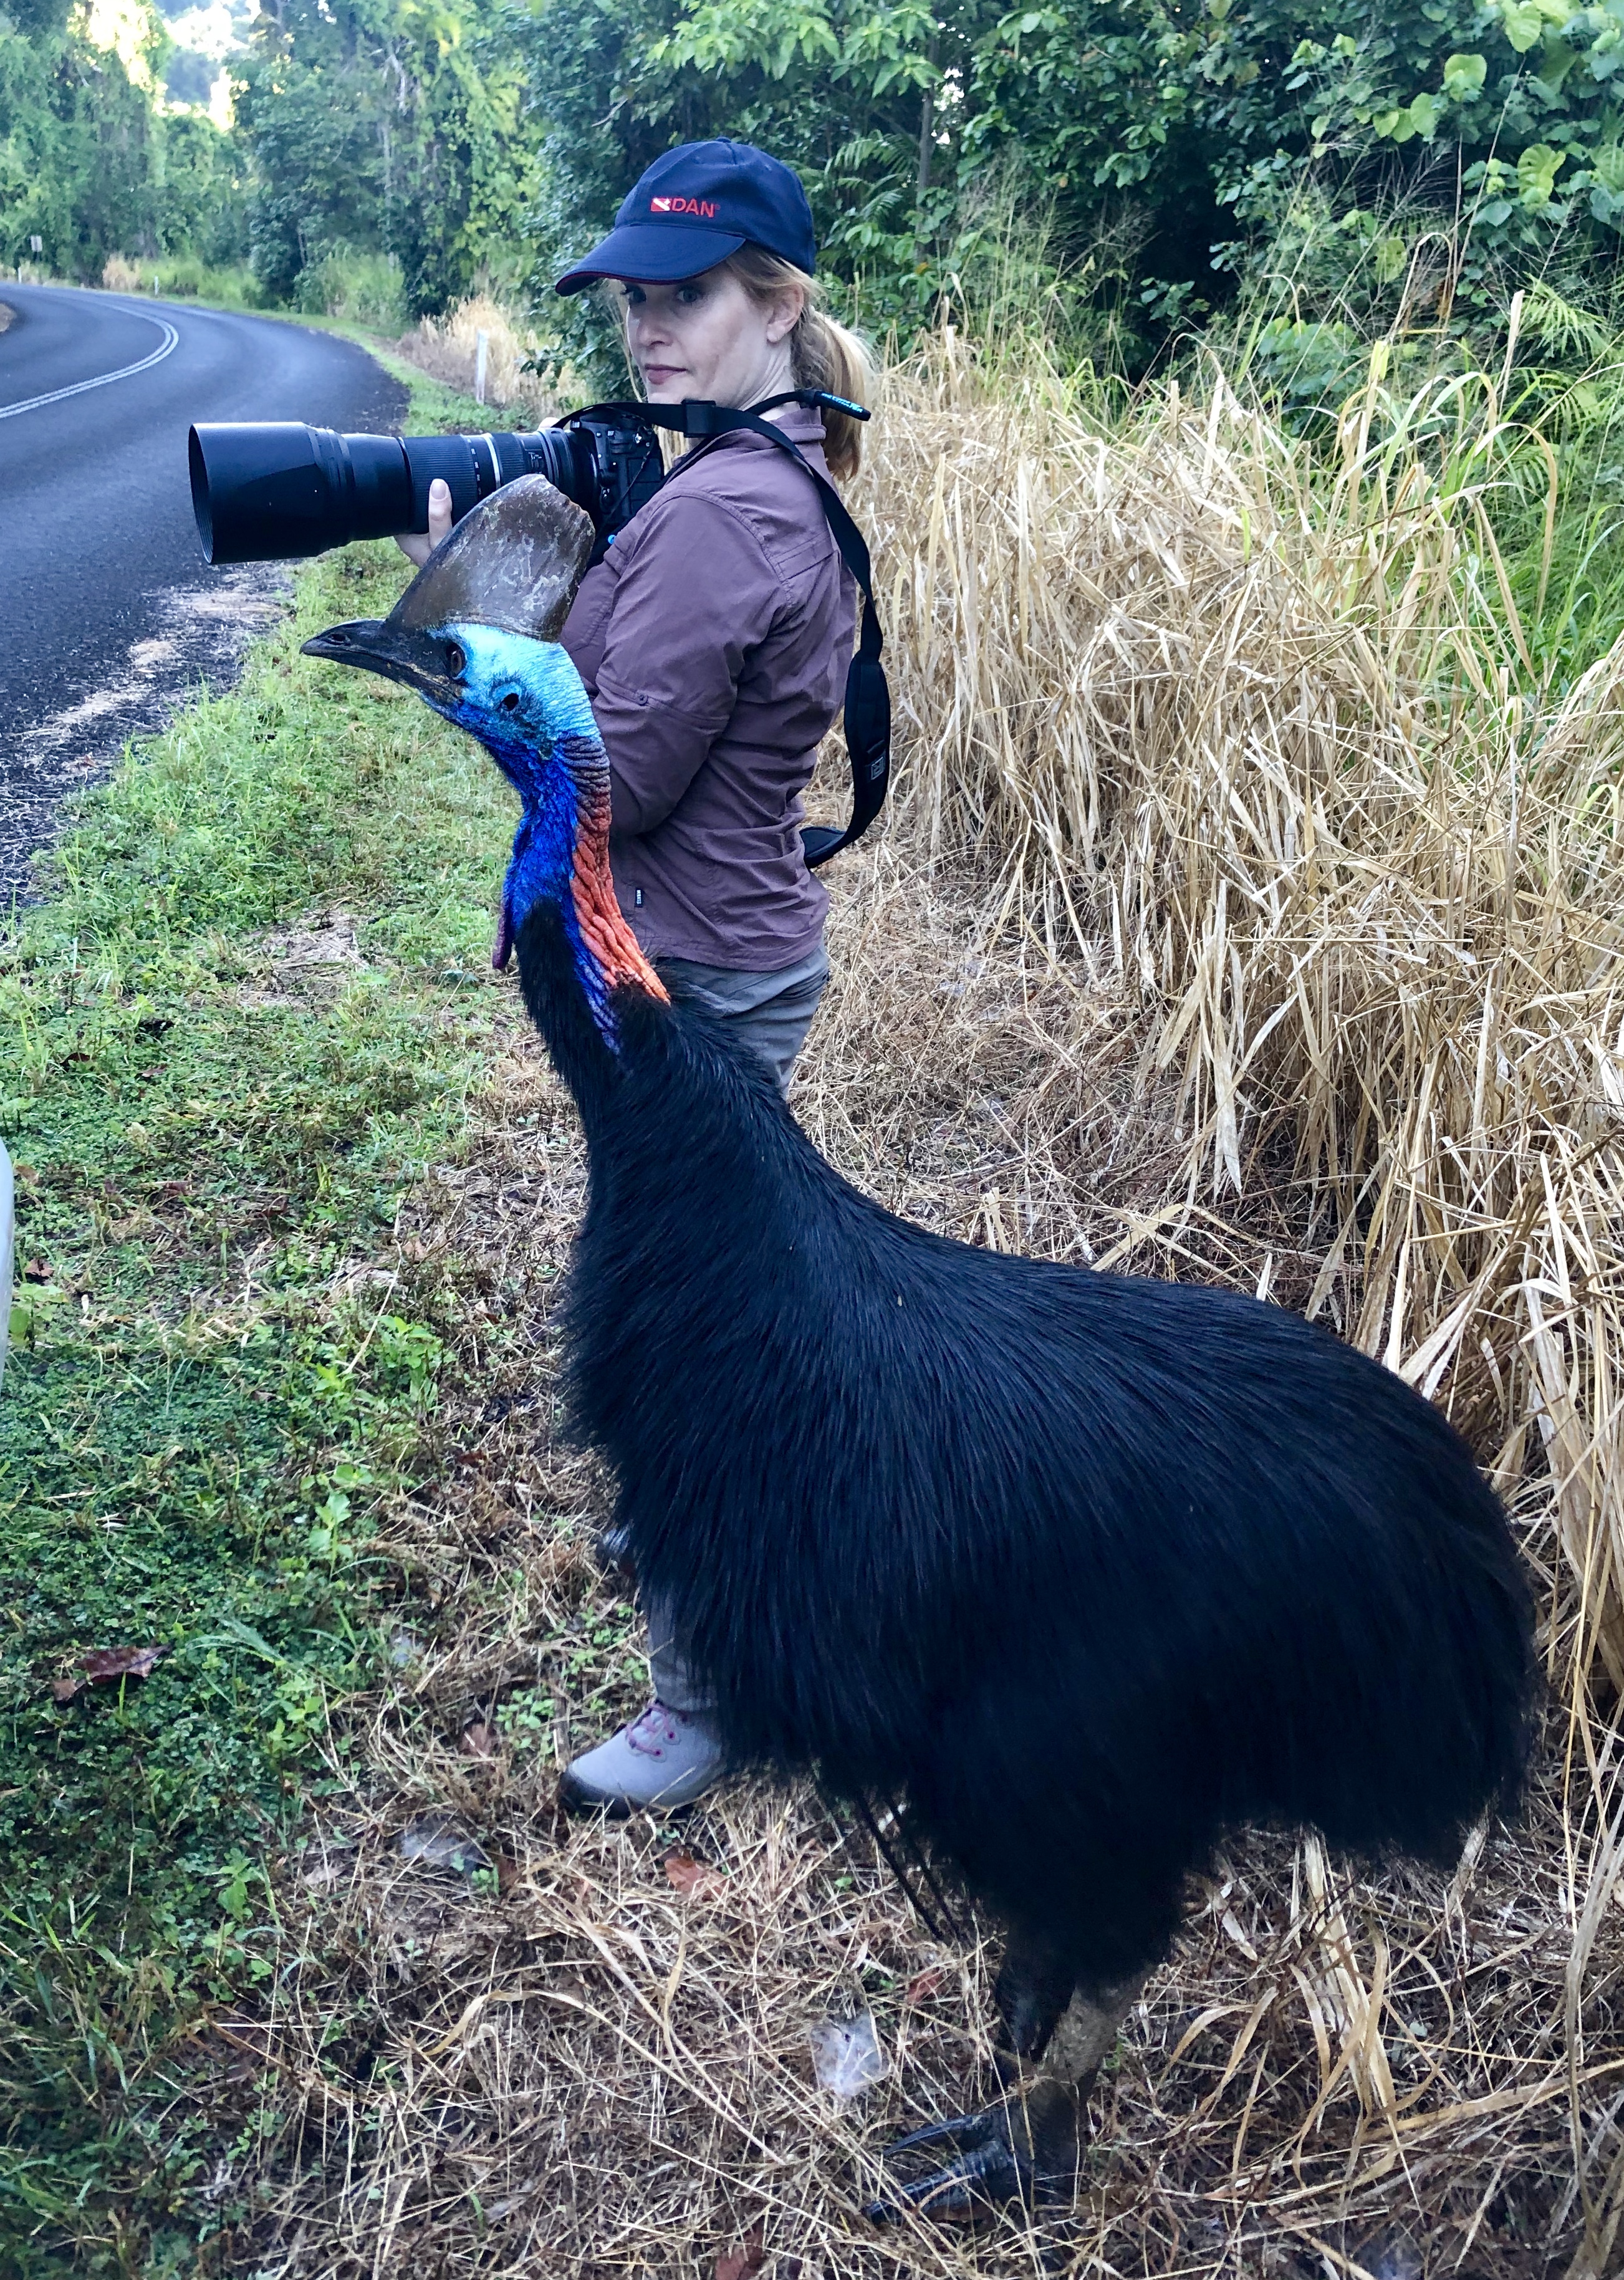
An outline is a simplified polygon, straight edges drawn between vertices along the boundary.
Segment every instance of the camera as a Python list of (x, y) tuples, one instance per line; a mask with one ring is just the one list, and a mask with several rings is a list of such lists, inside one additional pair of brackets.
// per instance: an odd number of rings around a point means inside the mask
[(500, 486), (530, 473), (543, 475), (591, 517), (597, 533), (595, 562), (613, 535), (659, 489), (665, 470), (656, 428), (631, 405), (605, 405), (574, 414), (543, 432), (415, 436), (342, 433), (297, 423), (194, 425), (188, 438), (191, 497), (204, 560), (212, 565), (307, 558), (354, 541), (427, 530), (429, 486), (437, 478), (448, 482), (455, 522)]
[(305, 558), (354, 541), (427, 531), (431, 481), (443, 478), (450, 489), (454, 523), (503, 485), (529, 474), (541, 474), (589, 515), (597, 535), (590, 562), (600, 561), (612, 537), (659, 490), (666, 477), (658, 432), (681, 434), (703, 450), (732, 432), (752, 431), (793, 460), (814, 485), (837, 550), (862, 598), (858, 643), (848, 666), (843, 719), (853, 784), (852, 818), (845, 828), (809, 825), (801, 833), (809, 867), (819, 865), (858, 838), (881, 810), (889, 781), (891, 705), (881, 659), (882, 636), (866, 544), (831, 481), (766, 414), (791, 402), (864, 421), (867, 408), (827, 391), (804, 386), (743, 408), (689, 398), (676, 406), (613, 401), (577, 411), (543, 432), (413, 437), (342, 433), (295, 423), (194, 425), (189, 437), (191, 494), (204, 560), (212, 565)]

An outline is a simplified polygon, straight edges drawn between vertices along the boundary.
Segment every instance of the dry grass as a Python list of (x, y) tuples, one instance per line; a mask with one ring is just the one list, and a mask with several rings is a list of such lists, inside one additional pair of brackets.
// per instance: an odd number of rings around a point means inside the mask
[(1619, 979), (1624, 655), (1607, 656), (1559, 703), (1517, 694), (1522, 634), (1500, 580), (1493, 529), (1495, 404), (1405, 417), (1373, 388), (1344, 417), (1340, 480), (1310, 490), (1301, 455), (1215, 377), (1203, 403), (1167, 395), (1108, 435), (1040, 384), (992, 399), (952, 343), (896, 391), (882, 481), (870, 501), (917, 758), (904, 798), (931, 848), (989, 844), (1002, 859), (1006, 922), (1054, 956), (1067, 944), (1128, 996), (1147, 1023), (1141, 1075), (1174, 1075), (1183, 1163), (1159, 1209), (1170, 1244), (1199, 1206), (1244, 1194), (1258, 1163), (1284, 1147), (1308, 1203), (1304, 1233), (1325, 1256), (1307, 1305), (1448, 1407), (1509, 1483), (1539, 1451), (1557, 1488), (1552, 1552), (1572, 1588), (1551, 1639), (1552, 1675), (1624, 1690), (1620, 1117), (1624, 1109), (1624, 992)]
[(524, 324), (510, 308), (484, 294), (457, 304), (442, 318), (424, 317), (396, 345), (398, 352), (435, 379), (466, 395), (473, 395), (476, 368), (478, 335), (487, 335), (487, 404), (495, 410), (537, 425), (555, 418), (561, 408), (581, 399), (580, 385), (567, 364), (560, 369), (540, 335)]
[(1140, 1080), (1173, 1079), (1180, 1159), (1148, 1232), (1175, 1252), (1193, 1224), (1289, 1167), (1300, 1241), (1321, 1259), (1306, 1304), (1449, 1409), (1507, 1489), (1533, 1475), (1549, 1481), (1548, 1518), (1533, 1549), (1546, 1587), (1550, 1676), (1568, 1706), (1567, 1766), (1584, 1828), (1573, 1907), (1581, 1925), (1610, 1906), (1624, 1857), (1612, 1709), (1624, 1688), (1624, 991), (1620, 982), (1624, 650), (1555, 695), (1536, 686), (1494, 529), (1521, 464), (1551, 457), (1502, 420), (1494, 383), (1441, 381), (1408, 405), (1384, 394), (1379, 350), (1367, 390), (1343, 412), (1335, 466), (1311, 485), (1304, 456), (1213, 374), (1200, 402), (1172, 387), (1108, 431), (1081, 414), (1042, 371), (994, 393), (953, 342), (902, 380), (874, 502), (919, 758), (909, 790), (916, 826), (935, 847), (979, 842), (1000, 851), (1006, 923), (1051, 956), (1067, 942), (1131, 999), (1143, 1024)]
[[(1612, 1684), (1620, 1663), (1616, 1149), (1620, 1014), (1612, 1001), (1621, 661), (1608, 659), (1560, 703), (1524, 699), (1477, 504), (1441, 498), (1435, 442), (1374, 452), (1382, 407), (1350, 416), (1340, 482), (1309, 491), (1297, 455), (1218, 382), (1199, 405), (1170, 394), (1106, 429), (1040, 373), (992, 389), (952, 345), (894, 382), (882, 472), (863, 505), (891, 588), (888, 615), (911, 751), (889, 840), (841, 867), (833, 944), (838, 982), (803, 1064), (797, 1108), (830, 1156), (890, 1205), (974, 1241), (1242, 1283), (1331, 1319), (1452, 1409), (1512, 1493), (1548, 1611), (1554, 1742), (1521, 1830), (1497, 1831), (1453, 1880), (1353, 1878), (1312, 1845), (1255, 1839), (1192, 1892), (1185, 1937), (1141, 2005), (1095, 2104), (1096, 2142), (1075, 2212), (970, 2232), (872, 2233), (854, 2213), (889, 2131), (986, 2090), (983, 1953), (939, 1953), (858, 1840), (806, 1799), (738, 1792), (675, 1828), (568, 1828), (551, 1804), (558, 1764), (636, 1691), (629, 1613), (589, 1557), (600, 1484), (555, 1438), (549, 1320), (583, 1175), (569, 1106), (518, 1019), (464, 1157), (425, 1183), (392, 1261), (460, 1326), (464, 1385), (429, 1478), (388, 1531), (404, 1580), (401, 1683), (374, 1711), (366, 1791), (341, 1783), (282, 1879), (287, 1964), (266, 2015), (223, 2027), (197, 2063), (266, 2085), (246, 2118), (240, 2167), (262, 2196), (244, 2266), (270, 2276), (717, 2274), (829, 2275), (1016, 2273), (1598, 2276), (1617, 2265), (1624, 2202), (1624, 1929)], [(890, 2074), (842, 2109), (813, 2085), (808, 2028), (870, 2009)]]

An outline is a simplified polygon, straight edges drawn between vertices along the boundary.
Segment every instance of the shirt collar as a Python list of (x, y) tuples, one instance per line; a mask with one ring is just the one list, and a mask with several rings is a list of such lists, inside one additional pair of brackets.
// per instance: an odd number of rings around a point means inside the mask
[(825, 432), (821, 413), (814, 407), (796, 404), (783, 406), (781, 412), (774, 417), (772, 424), (779, 427), (784, 435), (797, 443), (824, 441)]

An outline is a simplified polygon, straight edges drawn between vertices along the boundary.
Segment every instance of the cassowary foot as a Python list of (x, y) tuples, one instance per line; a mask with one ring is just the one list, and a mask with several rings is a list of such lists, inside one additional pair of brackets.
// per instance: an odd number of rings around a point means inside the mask
[(940, 2219), (961, 2219), (1012, 2201), (1027, 2207), (1074, 2198), (1085, 2132), (1084, 2109), (1074, 2091), (1052, 2077), (1038, 2076), (1012, 2089), (1003, 2103), (981, 2112), (930, 2123), (901, 2138), (887, 2149), (887, 2158), (946, 2143), (959, 2148), (955, 2159), (921, 2177), (899, 2184), (894, 2193), (867, 2204), (863, 2214), (876, 2224), (899, 2222), (905, 2208)]
[(626, 1583), (635, 1583), (635, 1571), (632, 1551), (631, 1530), (627, 1521), (615, 1521), (607, 1525), (598, 1535), (595, 1546), (595, 1554), (599, 1566), (607, 1575), (617, 1576)]

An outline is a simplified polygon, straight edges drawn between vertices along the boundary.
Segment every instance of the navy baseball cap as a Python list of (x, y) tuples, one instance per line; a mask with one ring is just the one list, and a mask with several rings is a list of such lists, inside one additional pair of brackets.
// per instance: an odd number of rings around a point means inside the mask
[(557, 282), (556, 291), (567, 296), (606, 277), (671, 283), (692, 277), (722, 262), (749, 242), (781, 257), (810, 274), (814, 267), (816, 249), (811, 209), (804, 187), (793, 169), (750, 145), (723, 138), (677, 146), (650, 166), (620, 206), (612, 234)]

